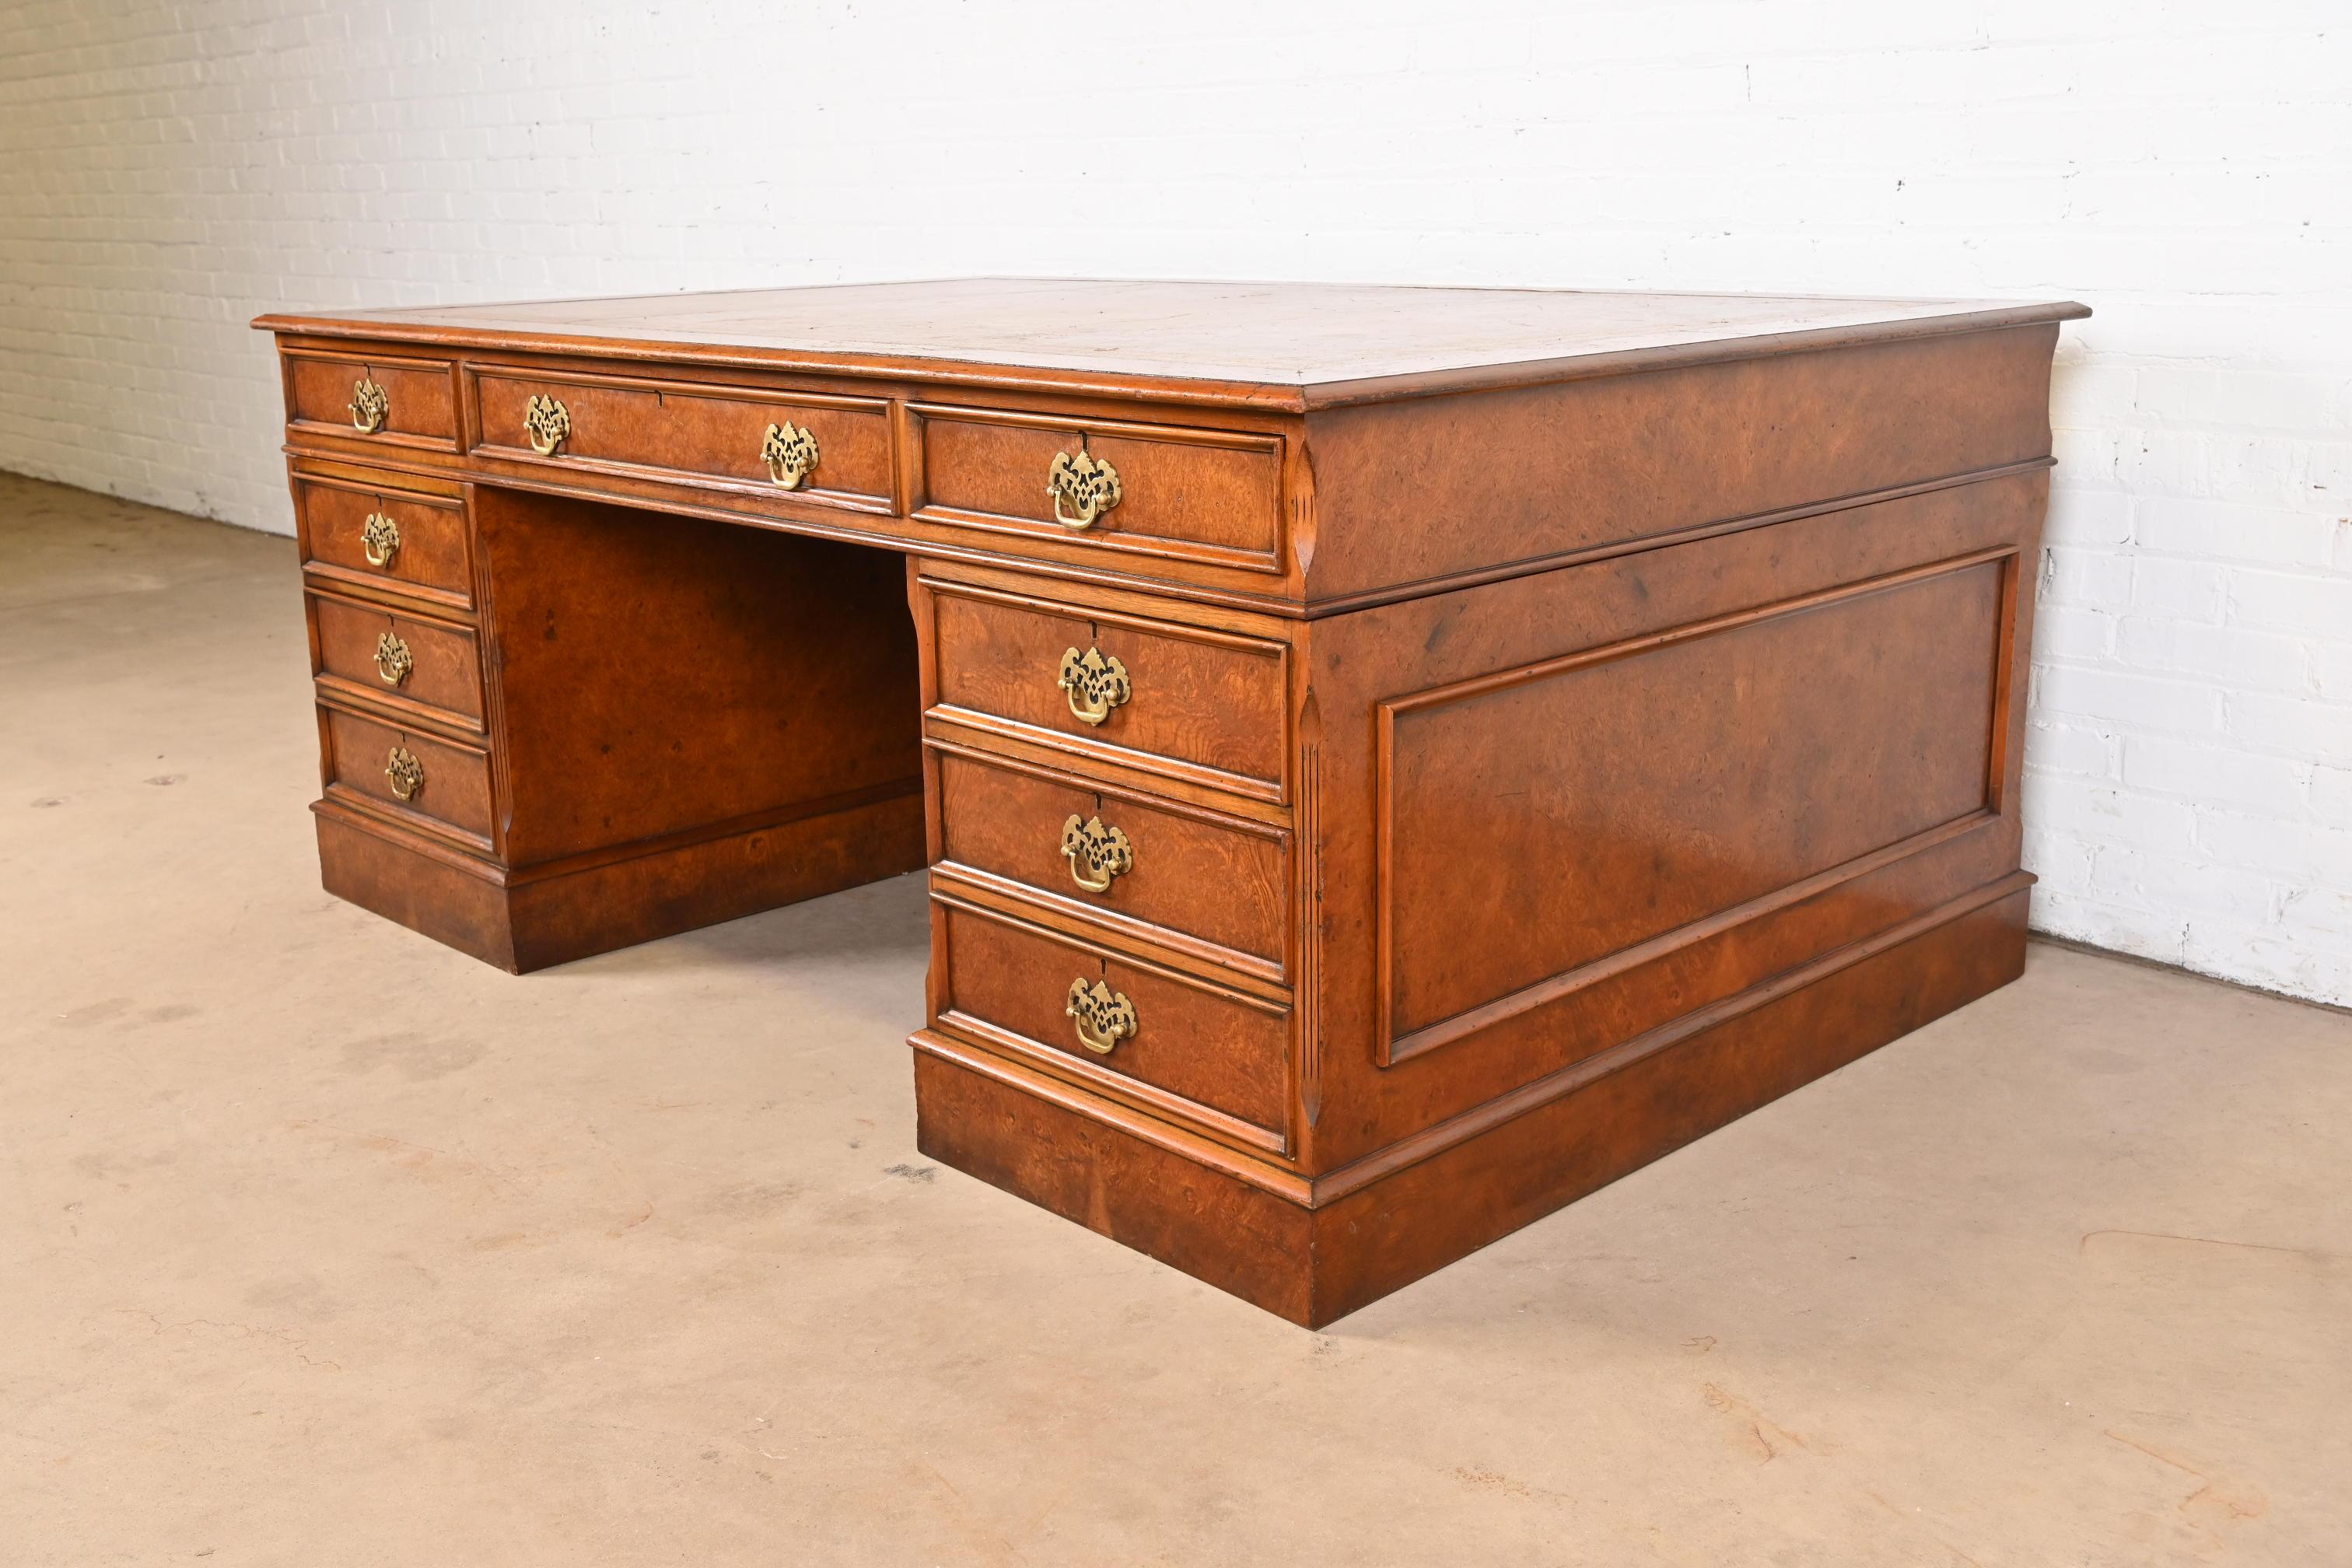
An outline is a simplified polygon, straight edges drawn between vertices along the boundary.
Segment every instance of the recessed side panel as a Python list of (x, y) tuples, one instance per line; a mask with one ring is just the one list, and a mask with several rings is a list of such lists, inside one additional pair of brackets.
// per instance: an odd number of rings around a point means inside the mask
[[(1993, 820), (2013, 553), (2001, 550), (1950, 560), (1732, 613), (1392, 700), (1378, 708), (1380, 1052), (1391, 1063), (1525, 1019), (1603, 982), (1874, 874)], [(1693, 1008), (1715, 1000), (1702, 969), (1683, 1002)]]

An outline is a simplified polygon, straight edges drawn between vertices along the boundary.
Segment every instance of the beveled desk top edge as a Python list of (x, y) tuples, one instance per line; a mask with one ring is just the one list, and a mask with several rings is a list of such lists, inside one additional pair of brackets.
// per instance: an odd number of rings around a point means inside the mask
[[(2089, 315), (2080, 303), (1654, 293), (1638, 291), (1488, 289), (1065, 279), (964, 279), (921, 284), (844, 285), (369, 310), (265, 313), (252, 326), (273, 332), (481, 352), (570, 353), (643, 362), (714, 365), (1297, 412), (1363, 403), (1553, 383), (1692, 364), (2062, 321)], [(1392, 350), (1365, 348), (1366, 329), (1318, 327), (1325, 340), (1317, 363), (1293, 370), (1273, 362), (1230, 363), (1233, 337), (1262, 325), (1241, 318), (1328, 304), (1405, 311), (1386, 325), (1419, 337)], [(1109, 333), (1118, 341), (1063, 349), (1052, 321), (1016, 323), (979, 353), (928, 353), (908, 344), (986, 339), (993, 329), (969, 325), (1000, 298), (1073, 310), (1092, 300), (1120, 305), (1125, 317), (1071, 315), (1071, 342)], [(820, 300), (836, 310), (853, 296), (877, 304), (877, 326), (847, 317), (827, 342), (822, 327), (782, 334), (769, 323), (719, 328), (707, 318), (747, 306), (770, 311)], [(1698, 322), (1648, 328), (1618, 321), (1523, 322), (1522, 315), (1646, 311), (1700, 315)], [(1149, 331), (1156, 310), (1193, 340), (1168, 348), (1126, 342)], [(1704, 314), (1728, 305), (1772, 330), (1742, 330)], [(1201, 327), (1200, 308), (1231, 305), (1237, 319)], [(664, 328), (660, 317), (699, 314), (707, 322)], [(1458, 331), (1474, 341), (1450, 347), (1445, 335)], [(940, 310), (964, 325), (932, 324)], [(903, 305), (917, 318), (887, 319)]]

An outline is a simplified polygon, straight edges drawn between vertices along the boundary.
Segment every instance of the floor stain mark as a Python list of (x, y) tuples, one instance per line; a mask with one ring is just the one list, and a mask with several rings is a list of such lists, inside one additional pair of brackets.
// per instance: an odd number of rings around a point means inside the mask
[(2326, 1250), (2164, 1233), (2126, 1229), (2099, 1229), (2084, 1233), (2078, 1245), (2078, 1254), (2086, 1251), (2094, 1238), (2113, 1237), (2163, 1241), (2191, 1245), (2269, 1252), (2315, 1258), (2339, 1258), (2346, 1255)]
[(1751, 1402), (1731, 1394), (1714, 1383), (1702, 1384), (1700, 1393), (1707, 1405), (1746, 1427), (1739, 1440), (1755, 1453), (1759, 1463), (1769, 1463), (1789, 1448), (1810, 1449), (1811, 1445), (1800, 1434), (1778, 1425)]
[(115, 1308), (113, 1312), (143, 1320), (151, 1325), (152, 1335), (158, 1338), (168, 1332), (206, 1331), (233, 1334), (248, 1339), (272, 1340), (289, 1348), (305, 1365), (341, 1372), (339, 1362), (309, 1356), (304, 1351), (309, 1342), (290, 1330), (231, 1321), (199, 1319), (165, 1322), (158, 1314), (144, 1309)]
[[(2200, 1486), (2176, 1504), (2177, 1510), (2196, 1519), (2200, 1514), (2225, 1525), (2238, 1521), (2260, 1518), (2267, 1511), (2269, 1499), (2260, 1489), (2228, 1477), (2218, 1477), (2182, 1458), (2109, 1427), (2103, 1430), (2103, 1436), (2201, 1482)], [(2210, 1524), (2203, 1525), (2206, 1535), (2217, 1545), (2222, 1542), (2221, 1532)]]

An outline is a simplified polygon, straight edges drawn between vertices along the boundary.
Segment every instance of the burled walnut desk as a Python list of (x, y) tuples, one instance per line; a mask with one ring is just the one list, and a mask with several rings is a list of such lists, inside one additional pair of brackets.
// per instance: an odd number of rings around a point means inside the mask
[(2017, 976), (2026, 939), (2017, 785), (2053, 344), (2073, 304), (996, 279), (263, 318), (280, 348), (323, 755), (317, 830), (329, 889), (492, 963), (526, 971), (929, 865), (929, 1021), (912, 1039), (921, 1150), (1298, 1322), (1322, 1324)]

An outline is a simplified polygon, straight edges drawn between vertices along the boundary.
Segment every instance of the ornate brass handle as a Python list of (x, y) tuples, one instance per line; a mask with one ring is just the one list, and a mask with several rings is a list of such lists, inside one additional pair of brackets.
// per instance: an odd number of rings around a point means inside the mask
[(1125, 666), (1118, 658), (1103, 656), (1097, 647), (1091, 647), (1082, 655), (1074, 647), (1066, 650), (1060, 662), (1056, 686), (1065, 692), (1071, 713), (1087, 725), (1098, 726), (1105, 722), (1114, 708), (1126, 704), (1133, 695), (1131, 682)]
[(388, 416), (389, 406), (388, 396), (383, 387), (371, 379), (364, 376), (355, 383), (353, 399), (349, 406), (355, 428), (364, 434), (375, 434), (383, 428)]
[[(1091, 527), (1101, 515), (1118, 507), (1123, 495), (1119, 478), (1111, 464), (1083, 450), (1074, 458), (1066, 452), (1057, 452), (1050, 468), (1047, 488), (1053, 501), (1055, 521), (1069, 530), (1079, 531)], [(1071, 510), (1065, 511), (1066, 500)]]
[(1132, 844), (1122, 830), (1114, 826), (1106, 826), (1098, 816), (1083, 822), (1075, 813), (1064, 823), (1059, 847), (1077, 887), (1096, 894), (1108, 890), (1118, 877), (1132, 869), (1134, 861)]
[(1121, 1040), (1136, 1036), (1139, 1026), (1136, 1010), (1129, 998), (1099, 981), (1090, 983), (1082, 978), (1070, 983), (1065, 1014), (1075, 1020), (1077, 1040), (1087, 1051), (1108, 1056)]
[(380, 569), (389, 567), (399, 551), (401, 537), (396, 522), (389, 515), (371, 512), (364, 521), (362, 540), (366, 559), (371, 565)]
[(413, 660), (408, 646), (402, 640), (388, 631), (380, 635), (374, 656), (374, 664), (381, 679), (388, 685), (398, 686), (404, 683), (413, 669)]
[(818, 463), (821, 450), (813, 433), (788, 421), (781, 425), (768, 425), (761, 451), (773, 483), (788, 490), (798, 489)]
[(524, 413), (524, 426), (532, 448), (541, 457), (552, 457), (571, 432), (571, 421), (565, 404), (550, 395), (534, 394), (528, 398)]
[(425, 783), (425, 771), (417, 758), (402, 747), (395, 745), (391, 749), (385, 773), (389, 785), (394, 796), (403, 801), (409, 801), (420, 792)]

